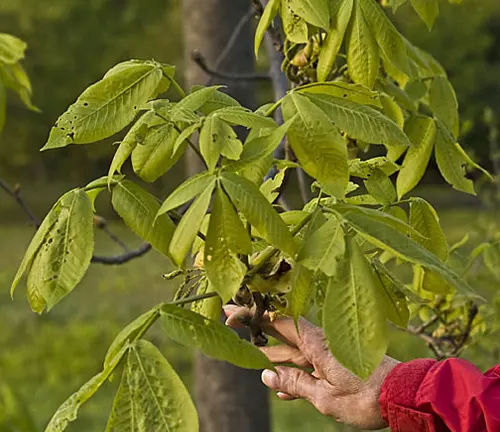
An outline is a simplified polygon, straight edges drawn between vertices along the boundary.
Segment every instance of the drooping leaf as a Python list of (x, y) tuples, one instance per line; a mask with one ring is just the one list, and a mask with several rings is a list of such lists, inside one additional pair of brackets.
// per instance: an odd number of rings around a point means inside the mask
[(167, 197), (161, 206), (158, 212), (158, 215), (165, 213), (182, 205), (189, 201), (200, 194), (203, 191), (210, 185), (215, 183), (215, 176), (212, 174), (207, 172), (203, 172), (189, 178), (185, 181)]
[(128, 180), (123, 180), (113, 188), (112, 197), (112, 203), (113, 207), (130, 229), (145, 241), (149, 243), (156, 249), (169, 257), (169, 245), (174, 232), (175, 226), (169, 217), (165, 214), (157, 217), (157, 215), (160, 205), (157, 199), (139, 186)]
[(169, 251), (175, 263), (179, 266), (182, 264), (199, 230), (204, 217), (207, 211), (215, 182), (215, 177), (211, 181), (195, 200), (183, 216), (176, 229), (173, 235), (172, 240), (169, 246)]
[[(224, 108), (229, 107), (234, 107), (241, 106), (238, 101), (233, 98), (227, 94), (218, 90), (212, 93), (208, 99), (199, 109), (200, 112), (208, 116), (211, 112)], [(203, 86), (195, 85), (190, 89), (190, 93), (193, 93), (206, 87)]]
[(200, 151), (207, 165), (210, 172), (213, 172), (221, 154), (226, 148), (230, 147), (233, 141), (238, 141), (236, 134), (232, 128), (218, 117), (214, 115), (206, 118), (201, 129), (199, 142), (200, 144)]
[(275, 129), (268, 135), (260, 136), (246, 142), (244, 146), (239, 160), (225, 166), (226, 170), (238, 171), (248, 167), (273, 154), (274, 151), (282, 141), (286, 133), (296, 118), (292, 118), (279, 127)]
[(380, 56), (379, 49), (374, 36), (363, 14), (360, 4), (360, 0), (355, 0), (351, 20), (347, 29), (346, 37), (347, 63), (350, 76), (354, 82), (362, 84), (372, 89), (377, 76), (380, 63)]
[(304, 240), (297, 258), (297, 262), (311, 270), (316, 271), (320, 270), (328, 276), (334, 276), (337, 270), (337, 263), (340, 257), (343, 257), (345, 250), (344, 230), (339, 222), (336, 218), (331, 218)]
[(382, 108), (382, 106), (379, 93), (368, 88), (360, 84), (356, 84), (339, 81), (331, 81), (329, 82), (312, 83), (297, 88), (295, 91), (302, 93), (325, 94), (363, 105), (370, 105)]
[(107, 380), (116, 368), (129, 347), (124, 346), (108, 363), (106, 367), (82, 386), (79, 390), (70, 396), (58, 409), (51, 419), (44, 432), (62, 432), (67, 428), (68, 424), (77, 418), (79, 408), (94, 395)]
[(271, 25), (280, 8), (280, 0), (270, 0), (267, 4), (260, 19), (256, 30), (254, 44), (254, 51), (255, 57), (258, 57), (259, 48), (264, 38), (265, 34), (267, 30)]
[(154, 307), (154, 308), (139, 316), (122, 329), (112, 342), (107, 351), (104, 362), (104, 368), (109, 367), (115, 357), (127, 344), (135, 342), (138, 339), (143, 336), (144, 333), (159, 316), (159, 307)]
[(295, 14), (290, 5), (290, 0), (282, 0), (281, 5), (281, 16), (283, 23), (283, 30), (287, 39), (292, 42), (297, 43), (307, 43), (308, 39), (308, 27), (307, 22), (300, 17), (296, 14)]
[(403, 5), (408, 1), (406, 0), (389, 0), (389, 6), (390, 4), (394, 13)]
[(162, 68), (160, 64), (152, 61), (132, 63), (89, 87), (82, 93), (74, 104), (70, 106), (66, 112), (60, 116), (55, 125), (51, 130), (49, 138), (42, 150), (64, 147), (70, 144), (83, 144), (98, 141), (108, 137), (121, 130), (131, 122), (137, 113), (138, 108), (152, 97), (162, 78)]
[(201, 350), (206, 355), (216, 359), (229, 362), (237, 366), (250, 369), (257, 369), (272, 368), (266, 356), (257, 348), (245, 340), (240, 338), (235, 332), (222, 324), (180, 307), (166, 304), (162, 307), (161, 314), (165, 331), (168, 337), (183, 345)]
[(150, 110), (143, 114), (131, 128), (120, 144), (112, 160), (108, 174), (110, 179), (115, 172), (121, 172), (121, 168), (126, 161), (130, 156), (135, 148), (139, 144), (143, 144), (148, 130), (149, 128), (163, 123), (162, 119), (158, 118), (153, 110)]
[(238, 258), (237, 253), (252, 254), (252, 246), (250, 237), (233, 206), (223, 190), (219, 187), (216, 191), (207, 234), (204, 252), (204, 260), (207, 277), (212, 287), (220, 296), (224, 304), (236, 294), (241, 285), (247, 269), (243, 262)]
[(376, 281), (379, 286), (379, 292), (382, 294), (384, 306), (384, 310), (388, 319), (395, 324), (403, 328), (408, 326), (410, 315), (407, 302), (406, 297), (398, 288), (392, 279), (388, 277), (384, 273), (375, 271)]
[(175, 371), (158, 349), (148, 341), (140, 340), (130, 346), (125, 364), (121, 383), (116, 395), (106, 429), (107, 432), (137, 432), (158, 430), (173, 432), (197, 432), (199, 427), (197, 411), (187, 389)]
[(411, 0), (412, 5), (415, 10), (430, 30), (431, 30), (436, 19), (439, 14), (439, 4), (437, 0)]
[(297, 323), (300, 316), (304, 316), (310, 308), (315, 293), (314, 278), (315, 277), (314, 272), (303, 265), (297, 262), (292, 271), (291, 284), (290, 292), (287, 295), (287, 313), (291, 315)]
[(444, 178), (454, 189), (474, 195), (475, 195), (474, 186), (472, 180), (466, 178), (466, 170), (465, 172), (466, 161), (461, 153), (456, 146), (456, 142), (454, 138), (443, 123), (436, 119), (436, 131), (435, 154), (436, 160), (439, 170)]
[[(65, 194), (51, 211), (56, 214), (47, 217), (50, 228), (43, 237), (43, 242), (35, 253), (28, 278), (28, 298), (33, 309), (40, 314), (43, 310), (43, 303), (50, 309), (75, 288), (85, 274), (90, 262), (93, 250), (93, 215), (91, 203), (83, 189), (76, 189)], [(41, 239), (37, 238), (37, 242)]]
[(378, 44), (380, 50), (380, 54), (386, 63), (388, 62), (404, 74), (409, 74), (409, 66), (408, 57), (403, 38), (395, 27), (391, 22), (379, 4), (374, 0), (357, 0), (360, 4), (365, 19), (368, 25), (371, 29), (372, 33)]
[(330, 1), (331, 15), (331, 23), (327, 38), (322, 48), (318, 58), (317, 73), (318, 81), (326, 81), (335, 63), (336, 57), (342, 44), (352, 14), (353, 4), (353, 0), (340, 0), (336, 2)]
[(241, 211), (251, 224), (265, 240), (288, 255), (293, 256), (295, 248), (293, 237), (288, 229), (272, 206), (253, 183), (246, 179), (233, 173), (225, 172), (221, 178), (222, 184), (236, 208)]
[(349, 212), (343, 215), (347, 222), (364, 238), (376, 246), (388, 251), (394, 254), (401, 259), (420, 265), (440, 275), (450, 284), (455, 287), (463, 294), (473, 297), (479, 297), (467, 283), (451, 269), (441, 262), (441, 260), (418, 243), (413, 240), (406, 235), (392, 227), (361, 213)]
[(328, 30), (330, 22), (330, 10), (327, 0), (288, 0), (290, 6), (293, 11), (307, 22), (315, 26)]
[(439, 218), (433, 207), (426, 201), (421, 198), (413, 198), (410, 204), (410, 224), (424, 236), (414, 239), (444, 262), (445, 262), (448, 256), (449, 250), (447, 241), (439, 222)]
[(434, 114), (453, 134), (455, 138), (458, 136), (459, 128), (458, 103), (455, 92), (446, 76), (437, 76), (432, 79), (429, 91), (429, 104)]
[(377, 283), (371, 267), (353, 238), (346, 237), (346, 252), (338, 278), (330, 280), (323, 306), (322, 320), (326, 338), (331, 352), (340, 363), (364, 380), (377, 368), (384, 356), (388, 345), (387, 332), (384, 307)]
[(389, 205), (396, 201), (397, 197), (396, 190), (392, 182), (389, 178), (383, 171), (379, 169), (375, 169), (372, 173), (369, 178), (364, 181), (364, 184), (369, 194), (373, 196), (380, 204), (385, 205)]
[(330, 122), (326, 114), (305, 96), (293, 92), (284, 99), (282, 109), (286, 121), (297, 115), (287, 133), (288, 140), (303, 169), (318, 181), (326, 192), (337, 197), (344, 197), (348, 181), (347, 148), (346, 142), (339, 132)]
[(428, 117), (417, 116), (413, 116), (406, 122), (405, 131), (407, 135), (413, 144), (409, 149), (405, 157), (396, 182), (397, 187), (398, 197), (400, 199), (414, 188), (422, 178), (424, 174), (431, 156), (435, 141), (436, 133), (436, 126), (434, 120)]
[[(12, 283), (10, 292), (12, 297), (16, 288), (24, 274), (29, 268), (40, 249), (48, 240), (54, 226), (57, 221), (60, 210), (60, 201), (59, 199), (46, 216), (37, 230), (30, 243), (21, 263)], [(37, 312), (40, 312), (44, 309), (45, 303), (41, 298), (41, 309), (37, 307)]]
[(348, 101), (332, 96), (321, 94), (307, 94), (308, 99), (321, 109), (328, 117), (332, 121), (341, 129), (345, 131), (350, 137), (374, 144), (384, 144), (390, 146), (410, 146), (411, 143), (401, 128), (392, 120), (380, 112), (367, 106)]
[(256, 128), (272, 128), (276, 127), (276, 124), (272, 118), (261, 115), (240, 107), (228, 107), (217, 111), (212, 115), (234, 126), (243, 126), (249, 129)]
[(174, 154), (182, 144), (188, 141), (193, 134), (200, 129), (203, 124), (203, 119), (198, 122), (190, 125), (183, 130), (182, 131), (177, 138), (174, 144), (173, 149)]
[(7, 64), (14, 64), (23, 59), (24, 57), (24, 53), (27, 47), (26, 43), (20, 39), (12, 35), (4, 33), (0, 33), (0, 61)]
[(164, 174), (177, 162), (184, 152), (185, 144), (183, 145), (174, 153), (173, 150), (174, 145), (179, 135), (173, 124), (166, 123), (161, 125), (150, 128), (147, 132), (142, 144), (135, 147), (132, 153), (132, 164), (134, 171), (139, 177), (148, 182), (154, 182), (159, 177)]
[(206, 104), (212, 100), (217, 91), (222, 86), (212, 86), (208, 87), (204, 87), (200, 88), (193, 92), (192, 92), (178, 102), (172, 109), (171, 113), (171, 117), (173, 121), (177, 121), (176, 116), (179, 116), (179, 121), (182, 117), (183, 113), (192, 113), (199, 110)]
[(383, 113), (397, 124), (400, 128), (404, 127), (405, 120), (405, 116), (403, 110), (396, 102), (393, 97), (389, 96), (386, 94), (382, 94), (380, 98), (383, 109)]

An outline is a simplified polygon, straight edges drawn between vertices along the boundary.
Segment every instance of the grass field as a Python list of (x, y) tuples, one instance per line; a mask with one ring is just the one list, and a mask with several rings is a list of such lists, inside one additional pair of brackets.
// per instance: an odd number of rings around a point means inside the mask
[[(160, 276), (171, 269), (167, 259), (155, 252), (120, 267), (93, 265), (80, 285), (50, 313), (38, 316), (31, 312), (26, 301), (22, 283), (12, 302), (7, 290), (33, 232), (24, 220), (7, 222), (0, 220), (0, 379), (6, 379), (25, 402), (37, 425), (37, 430), (42, 430), (50, 416), (65, 398), (99, 370), (106, 348), (123, 325), (158, 302), (170, 299), (174, 287), (163, 280)], [(348, 430), (335, 425), (331, 419), (323, 418), (303, 401), (283, 402), (272, 396), (273, 432), (332, 431)], [(81, 412), (79, 421), (70, 426), (69, 431), (92, 431), (103, 430), (112, 399), (115, 384), (109, 384)], [(148, 336), (157, 342), (184, 380), (190, 385), (192, 352), (167, 340), (158, 325)], [(474, 210), (445, 211), (441, 218), (451, 241), (457, 241), (470, 227), (471, 221), (477, 221), (478, 213)], [(424, 345), (401, 332), (394, 332), (391, 353), (401, 360), (430, 355)], [(96, 236), (97, 252), (112, 254), (120, 251), (101, 231)], [(122, 224), (114, 223), (111, 228), (132, 246), (140, 243)], [(472, 358), (481, 359), (479, 351), (471, 354)], [(485, 357), (484, 367), (493, 360)]]

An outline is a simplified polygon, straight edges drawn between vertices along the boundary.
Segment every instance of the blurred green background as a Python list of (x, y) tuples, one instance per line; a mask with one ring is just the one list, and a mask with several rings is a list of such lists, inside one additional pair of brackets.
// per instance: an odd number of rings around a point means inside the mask
[[(117, 62), (131, 58), (151, 58), (177, 65), (182, 78), (182, 42), (178, 1), (170, 0), (3, 0), (0, 4), (0, 31), (13, 34), (27, 41), (29, 48), (24, 64), (32, 80), (35, 104), (42, 110), (41, 114), (27, 111), (14, 96), (9, 99), (7, 124), (0, 138), (0, 176), (12, 184), (21, 183), (24, 197), (37, 214), (43, 215), (62, 193), (106, 173), (113, 150), (111, 139), (92, 146), (70, 146), (55, 152), (38, 153), (55, 120), (86, 86), (98, 79)], [(7, 291), (33, 232), (15, 203), (0, 191), (0, 380), (10, 383), (10, 393), (4, 398), (27, 409), (34, 422), (34, 430), (41, 430), (60, 403), (98, 370), (109, 343), (124, 324), (159, 301), (169, 298), (174, 287), (160, 277), (171, 268), (167, 260), (155, 252), (121, 267), (93, 266), (75, 292), (50, 313), (40, 317), (33, 314), (20, 291), (12, 302)], [(441, 4), (441, 15), (432, 34), (409, 8), (402, 8), (395, 16), (396, 24), (411, 41), (434, 54), (446, 68), (458, 94), (463, 124), (463, 143), (486, 168), (492, 168), (487, 129), (482, 119), (486, 105), (500, 114), (500, 2), (496, 0), (465, 0), (459, 5)], [(496, 230), (498, 217), (482, 194), (476, 199), (452, 192), (431, 170), (419, 192), (437, 207), (450, 242), (457, 241), (467, 232), (472, 232), (471, 247), (485, 237), (490, 229)], [(282, 402), (272, 398), (273, 431), (343, 431), (303, 402)], [(91, 431), (103, 429), (112, 400), (113, 384), (109, 385), (81, 411), (80, 420), (69, 427), (69, 431)], [(192, 352), (166, 340), (157, 328), (151, 334), (186, 382), (191, 383)], [(500, 361), (498, 338), (486, 337), (469, 349), (466, 356), (484, 369)], [(395, 330), (390, 354), (402, 360), (431, 355), (420, 341)], [(140, 242), (111, 214), (106, 196), (101, 196), (97, 206), (111, 222), (110, 228), (132, 246)], [(490, 299), (498, 290), (498, 283), (480, 271), (472, 270), (471, 284)], [(178, 183), (182, 168), (180, 164), (155, 187), (158, 195), (163, 196)], [(102, 232), (97, 232), (97, 252), (113, 254), (120, 251)], [(273, 95), (262, 90), (260, 103), (268, 102)]]

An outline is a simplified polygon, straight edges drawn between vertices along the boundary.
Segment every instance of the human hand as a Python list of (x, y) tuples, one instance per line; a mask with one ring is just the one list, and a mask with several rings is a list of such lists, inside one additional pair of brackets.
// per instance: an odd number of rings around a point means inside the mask
[[(322, 329), (301, 318), (297, 328), (292, 318), (279, 318), (271, 322), (267, 314), (262, 320), (261, 325), (264, 332), (280, 340), (282, 345), (260, 347), (273, 364), (291, 363), (298, 367), (277, 366), (276, 371), (266, 370), (262, 372), (262, 380), (265, 385), (277, 392), (278, 397), (284, 400), (291, 400), (299, 398), (308, 400), (320, 413), (332, 417), (340, 422), (363, 429), (380, 429), (388, 426), (382, 418), (378, 401), (381, 387), (387, 375), (399, 362), (387, 356), (367, 381), (363, 381), (339, 363), (328, 349)], [(251, 318), (252, 310), (234, 305), (225, 305), (224, 310), (227, 317), (226, 324), (234, 328), (242, 327)]]

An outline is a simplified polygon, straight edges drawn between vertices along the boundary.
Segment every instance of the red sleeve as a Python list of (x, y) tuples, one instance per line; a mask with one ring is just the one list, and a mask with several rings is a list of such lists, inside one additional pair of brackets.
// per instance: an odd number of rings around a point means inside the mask
[(406, 363), (401, 363), (392, 370), (383, 384), (379, 401), (383, 418), (394, 432), (500, 432), (500, 364), (484, 374), (472, 364), (462, 359), (450, 359), (439, 362), (427, 359), (419, 359)]

